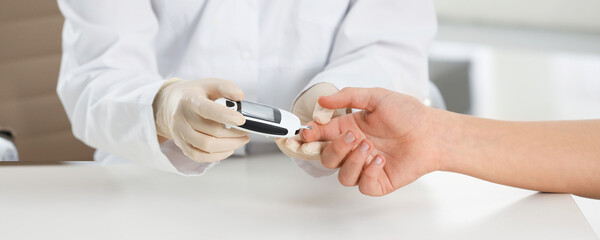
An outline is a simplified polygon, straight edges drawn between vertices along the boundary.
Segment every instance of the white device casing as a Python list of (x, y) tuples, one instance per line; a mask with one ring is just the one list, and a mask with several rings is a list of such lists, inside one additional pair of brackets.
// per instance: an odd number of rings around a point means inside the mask
[(0, 138), (0, 162), (10, 161), (10, 162), (14, 161), (18, 161), (18, 155), (17, 150), (14, 144), (10, 141), (1, 137)]
[[(287, 134), (283, 135), (270, 134), (265, 132), (255, 131), (242, 127), (247, 124), (240, 126), (230, 125), (226, 124), (226, 128), (232, 128), (247, 132), (253, 133), (265, 136), (281, 138), (289, 138), (294, 137), (301, 127), (301, 121), (297, 116), (292, 113), (278, 108), (273, 108), (278, 110), (281, 115), (281, 119), (280, 123), (276, 123), (264, 120), (250, 116), (242, 114), (246, 118), (246, 122), (251, 121), (270, 126), (274, 128), (282, 128), (287, 130)], [(214, 101), (233, 110), (238, 111), (238, 101), (229, 100), (224, 98), (220, 98)], [(234, 103), (236, 105), (228, 107), (227, 105), (227, 101)], [(266, 105), (258, 104), (266, 107), (272, 108), (274, 107), (265, 106)], [(242, 106), (243, 109), (243, 103)]]

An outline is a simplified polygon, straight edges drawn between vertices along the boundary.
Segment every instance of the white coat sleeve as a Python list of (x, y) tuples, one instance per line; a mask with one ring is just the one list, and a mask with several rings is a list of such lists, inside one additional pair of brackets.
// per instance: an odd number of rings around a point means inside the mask
[[(437, 30), (437, 23), (433, 4), (431, 0), (355, 0), (352, 4), (338, 30), (326, 68), (309, 82), (302, 92), (314, 85), (321, 82), (328, 82), (340, 89), (347, 87), (361, 87), (365, 88), (380, 87), (411, 95), (423, 101), (427, 99), (429, 82), (428, 71), (428, 54), (429, 46)], [(317, 164), (303, 163), (301, 159), (295, 161), (311, 175), (324, 175), (325, 168)], [(329, 175), (335, 171), (328, 171)]]
[(58, 0), (59, 6), (65, 18), (63, 30), (63, 54), (57, 92), (71, 122), (74, 135), (88, 145), (113, 155), (159, 169), (184, 174), (199, 174), (212, 165), (192, 162), (172, 146), (168, 141), (160, 146), (157, 140), (152, 104), (155, 94), (164, 82), (158, 71), (155, 46), (158, 29), (158, 20), (152, 8), (151, 1), (145, 0)]

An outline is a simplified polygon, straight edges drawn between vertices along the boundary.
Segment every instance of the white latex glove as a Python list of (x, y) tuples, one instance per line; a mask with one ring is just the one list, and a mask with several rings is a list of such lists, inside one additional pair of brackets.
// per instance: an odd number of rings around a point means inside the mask
[(174, 143), (182, 150), (185, 155), (198, 162), (215, 162), (226, 158), (233, 154), (234, 150), (250, 142), (247, 133), (231, 128), (227, 129), (224, 124), (237, 125), (242, 125), (246, 122), (242, 114), (214, 102), (214, 100), (223, 97), (240, 102), (244, 97), (243, 91), (234, 83), (227, 80), (217, 79), (183, 80), (175, 78), (165, 82), (157, 94), (153, 104), (157, 131), (158, 135), (168, 139), (173, 139)]
[[(322, 82), (313, 86), (300, 95), (293, 105), (292, 112), (300, 118), (302, 125), (313, 120), (320, 124), (327, 124), (331, 119), (333, 117), (345, 114), (347, 110), (343, 109), (334, 110), (321, 107), (317, 102), (319, 97), (331, 95), (337, 93), (339, 90), (331, 83)], [(329, 142), (320, 142), (302, 143), (298, 135), (297, 137), (284, 139), (282, 138), (275, 139), (275, 141), (282, 152), (293, 158), (307, 160), (320, 160), (320, 155), (323, 149)]]

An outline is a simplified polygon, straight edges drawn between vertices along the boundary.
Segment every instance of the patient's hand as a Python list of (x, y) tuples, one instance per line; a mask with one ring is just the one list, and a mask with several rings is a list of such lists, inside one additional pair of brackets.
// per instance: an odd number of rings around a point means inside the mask
[(414, 181), (423, 175), (439, 169), (435, 151), (438, 139), (430, 137), (436, 126), (429, 121), (433, 111), (422, 104), (415, 98), (398, 93), (383, 89), (345, 88), (335, 95), (319, 98), (319, 105), (331, 109), (347, 108), (364, 109), (363, 111), (337, 117), (327, 124), (321, 125), (311, 122), (312, 130), (304, 130), (301, 134), (304, 142), (323, 141), (332, 141), (323, 151), (321, 155), (322, 164), (326, 167), (331, 169), (340, 168), (338, 175), (340, 183), (346, 186), (358, 186), (360, 191), (364, 194), (374, 196), (381, 196), (389, 193)]

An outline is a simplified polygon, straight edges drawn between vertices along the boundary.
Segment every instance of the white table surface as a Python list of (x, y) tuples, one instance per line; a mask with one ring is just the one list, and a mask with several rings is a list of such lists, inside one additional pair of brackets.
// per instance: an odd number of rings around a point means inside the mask
[(133, 165), (101, 166), (76, 165), (24, 166), (0, 166), (0, 239), (270, 239), (545, 239), (598, 239), (569, 194), (545, 194), (493, 184), (457, 174), (437, 172), (426, 176), (414, 183), (385, 197), (375, 198), (361, 195), (356, 188), (348, 188), (338, 184), (336, 176), (317, 179), (308, 176), (283, 155), (272, 154), (245, 158), (227, 159), (200, 177), (183, 177)]

